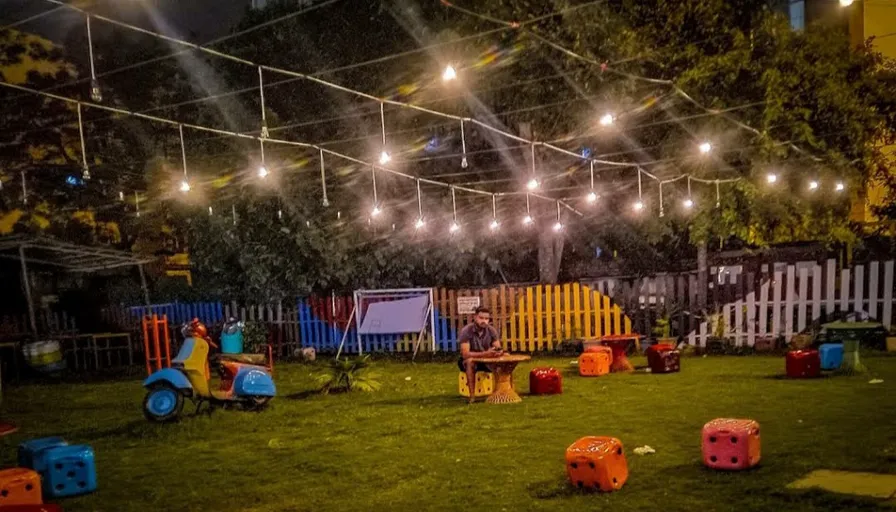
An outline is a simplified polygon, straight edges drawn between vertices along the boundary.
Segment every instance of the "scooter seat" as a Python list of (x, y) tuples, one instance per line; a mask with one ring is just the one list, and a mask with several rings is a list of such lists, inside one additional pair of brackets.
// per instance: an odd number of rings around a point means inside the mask
[(263, 354), (220, 354), (219, 359), (223, 361), (230, 361), (245, 364), (257, 365), (261, 366), (266, 364), (266, 356)]

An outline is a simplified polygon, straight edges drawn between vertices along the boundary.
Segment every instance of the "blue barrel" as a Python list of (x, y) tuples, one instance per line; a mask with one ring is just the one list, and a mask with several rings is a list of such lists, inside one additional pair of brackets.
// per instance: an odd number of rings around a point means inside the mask
[(238, 332), (227, 334), (229, 333), (222, 333), (221, 340), (221, 351), (225, 354), (239, 354), (243, 353), (243, 335), (241, 331), (236, 331)]

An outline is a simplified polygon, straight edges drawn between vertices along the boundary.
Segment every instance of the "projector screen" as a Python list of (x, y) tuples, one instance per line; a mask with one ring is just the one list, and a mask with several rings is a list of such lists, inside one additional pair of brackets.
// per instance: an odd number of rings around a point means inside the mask
[(430, 296), (425, 294), (421, 296), (391, 301), (385, 301), (370, 303), (363, 317), (359, 332), (361, 334), (385, 334), (408, 333), (418, 333), (423, 330), (426, 325)]

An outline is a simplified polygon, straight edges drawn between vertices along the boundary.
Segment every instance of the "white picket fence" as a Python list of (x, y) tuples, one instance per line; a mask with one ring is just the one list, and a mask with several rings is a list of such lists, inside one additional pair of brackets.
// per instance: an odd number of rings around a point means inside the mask
[[(888, 328), (892, 325), (894, 306), (894, 261), (876, 261), (840, 269), (832, 258), (823, 264), (813, 261), (790, 263), (774, 263), (763, 265), (757, 274), (745, 272), (741, 266), (715, 267), (710, 269), (708, 297), (709, 309), (719, 311), (725, 320), (727, 335), (738, 345), (753, 345), (757, 339), (782, 336), (788, 340), (817, 321), (843, 313), (855, 313), (856, 318), (877, 320)], [(642, 318), (633, 318), (634, 330), (648, 335), (661, 305), (675, 303), (680, 310), (676, 319), (682, 327), (679, 334), (684, 334), (691, 344), (704, 346), (712, 331), (711, 323), (696, 316), (697, 274), (693, 272), (688, 274), (664, 275), (631, 280), (619, 279), (600, 279), (592, 285), (624, 306), (629, 315), (639, 312)]]

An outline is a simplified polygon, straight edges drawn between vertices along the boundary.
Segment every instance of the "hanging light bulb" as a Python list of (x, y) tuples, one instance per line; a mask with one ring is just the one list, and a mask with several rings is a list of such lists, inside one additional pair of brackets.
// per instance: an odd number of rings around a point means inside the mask
[(523, 221), (522, 221), (524, 225), (530, 225), (534, 222), (533, 218), (530, 215), (526, 215), (523, 219)]
[(854, 3), (854, 0), (839, 0), (840, 5), (843, 7), (848, 7)]
[(688, 198), (683, 201), (683, 207), (687, 209), (691, 209), (694, 205), (694, 201), (690, 198)]
[(845, 184), (842, 182), (837, 182), (835, 186), (835, 191), (840, 192), (844, 190), (845, 190)]
[(380, 155), (379, 162), (381, 165), (385, 165), (391, 161), (391, 157), (389, 153), (387, 151), (383, 150)]
[(454, 223), (453, 221), (449, 228), (449, 232), (453, 234), (457, 232), (461, 229), (460, 228), (459, 224), (455, 221)]
[(415, 229), (419, 230), (423, 228), (425, 226), (425, 222), (423, 218), (421, 217), (422, 218), (418, 218), (415, 224)]
[(180, 185), (180, 190), (181, 192), (186, 193), (190, 191), (191, 190), (191, 186), (188, 181), (184, 180), (183, 180)]
[(597, 201), (598, 197), (596, 193), (592, 190), (587, 196), (586, 198), (589, 203), (593, 203)]
[(534, 190), (538, 188), (540, 184), (539, 183), (537, 179), (533, 178), (529, 180), (527, 184), (527, 188), (530, 190)]
[(277, 215), (279, 220), (282, 220), (282, 209), (278, 209)]
[(492, 231), (494, 231), (498, 230), (500, 226), (499, 222), (495, 219), (490, 223), (490, 226), (489, 226)]
[(767, 182), (768, 184), (772, 184), (776, 183), (777, 179), (777, 175), (773, 173), (769, 173), (767, 176)]
[(213, 207), (211, 206), (208, 207), (208, 212), (209, 216), (212, 216), (213, 214)]
[(119, 193), (119, 199), (120, 201), (124, 201), (124, 193), (125, 192), (121, 191)]
[(615, 117), (614, 115), (610, 113), (606, 113), (599, 119), (599, 123), (600, 125), (605, 127), (610, 126), (615, 123)]
[(374, 207), (371, 212), (371, 216), (374, 217), (376, 217), (382, 213), (382, 211), (378, 206), (374, 206)]
[(698, 148), (701, 154), (707, 154), (711, 152), (713, 148), (712, 144), (709, 141), (701, 143), (698, 147)]
[(809, 182), (808, 188), (813, 191), (819, 188), (819, 184), (817, 181), (813, 180)]
[(258, 170), (258, 176), (263, 179), (267, 177), (269, 174), (269, 172), (265, 166), (261, 166)]
[(103, 99), (102, 92), (98, 80), (92, 78), (91, 82), (90, 93), (91, 100), (96, 103), (101, 103)]
[(640, 199), (633, 204), (633, 209), (638, 212), (644, 209), (644, 204)]
[(563, 224), (559, 221), (554, 224), (553, 229), (556, 232), (558, 232), (562, 230), (563, 228)]
[(451, 65), (447, 65), (442, 75), (443, 81), (451, 81), (457, 78), (457, 74), (456, 69)]
[(461, 167), (465, 169), (468, 168), (469, 165), (468, 160), (466, 156), (463, 156), (461, 162)]

